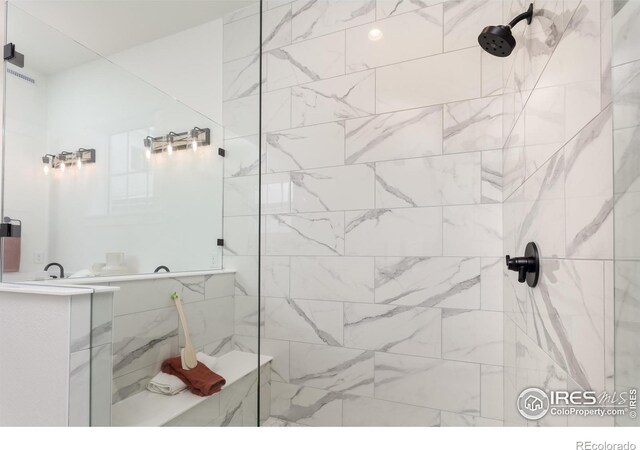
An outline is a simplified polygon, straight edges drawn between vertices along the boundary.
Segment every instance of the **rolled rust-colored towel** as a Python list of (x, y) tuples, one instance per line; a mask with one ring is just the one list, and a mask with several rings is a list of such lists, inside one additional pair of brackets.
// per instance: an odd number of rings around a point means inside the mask
[(224, 378), (211, 370), (201, 362), (198, 362), (197, 366), (190, 370), (183, 370), (180, 357), (173, 357), (164, 361), (161, 366), (161, 371), (168, 374), (176, 376), (182, 380), (187, 385), (189, 390), (194, 394), (201, 396), (208, 396), (220, 391), (226, 382)]

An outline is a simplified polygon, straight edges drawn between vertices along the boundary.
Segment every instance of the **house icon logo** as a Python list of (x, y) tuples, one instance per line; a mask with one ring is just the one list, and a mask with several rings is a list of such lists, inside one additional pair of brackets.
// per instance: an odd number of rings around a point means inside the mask
[(548, 396), (545, 392), (538, 388), (528, 388), (523, 390), (517, 401), (517, 407), (519, 412), (525, 419), (532, 420), (538, 420), (545, 416), (549, 409), (550, 401)]

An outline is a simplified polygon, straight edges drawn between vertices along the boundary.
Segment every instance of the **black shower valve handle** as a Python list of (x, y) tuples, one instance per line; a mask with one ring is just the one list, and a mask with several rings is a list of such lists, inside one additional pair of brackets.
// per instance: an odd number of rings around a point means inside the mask
[(526, 275), (528, 270), (530, 266), (529, 258), (520, 257), (512, 258), (511, 259), (510, 255), (506, 255), (506, 264), (509, 270), (518, 272), (518, 281), (523, 284), (526, 280)]
[(510, 255), (506, 255), (505, 259), (508, 270), (518, 272), (518, 281), (521, 283), (527, 282), (530, 287), (535, 287), (537, 284), (539, 276), (539, 256), (537, 246), (531, 241), (526, 248), (524, 257), (510, 257)]

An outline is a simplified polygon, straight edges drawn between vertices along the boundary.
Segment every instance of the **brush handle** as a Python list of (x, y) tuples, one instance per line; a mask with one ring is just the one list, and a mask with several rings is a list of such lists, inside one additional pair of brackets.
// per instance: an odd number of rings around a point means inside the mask
[(183, 330), (185, 340), (184, 355), (184, 359), (183, 368), (187, 370), (193, 368), (197, 365), (197, 361), (196, 354), (191, 341), (190, 336), (189, 330), (186, 318), (181, 300), (178, 294), (174, 292), (171, 297), (175, 302), (179, 317)]

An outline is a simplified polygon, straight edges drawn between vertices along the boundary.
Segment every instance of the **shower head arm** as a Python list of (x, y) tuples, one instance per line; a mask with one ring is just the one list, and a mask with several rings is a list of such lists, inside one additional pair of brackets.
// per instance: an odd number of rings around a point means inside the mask
[(523, 20), (527, 19), (527, 24), (531, 24), (531, 23), (533, 16), (533, 4), (532, 2), (526, 12), (520, 14), (513, 19), (508, 25), (509, 28), (513, 28), (516, 24)]

